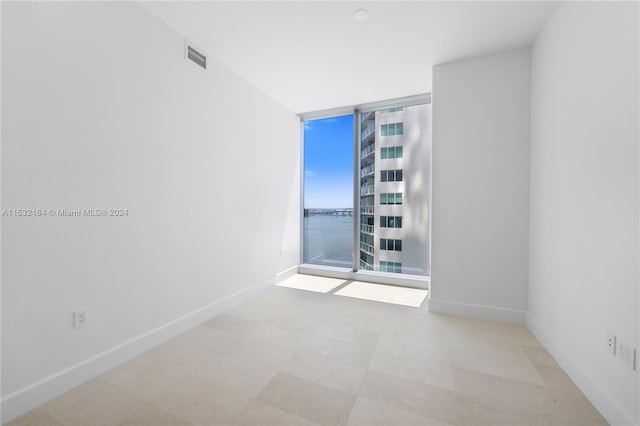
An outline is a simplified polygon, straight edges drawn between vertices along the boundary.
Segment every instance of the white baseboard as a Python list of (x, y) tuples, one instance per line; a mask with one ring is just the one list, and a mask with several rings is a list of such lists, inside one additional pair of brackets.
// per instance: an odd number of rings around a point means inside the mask
[(462, 316), (485, 320), (524, 325), (526, 312), (521, 310), (515, 310), (497, 307), (459, 303), (445, 301), (433, 299), (429, 299), (429, 311), (432, 312)]
[(298, 273), (298, 265), (295, 265), (287, 269), (276, 274), (276, 279), (275, 284), (277, 284), (289, 278)]
[[(5, 423), (94, 378), (180, 334), (223, 312), (265, 289), (278, 283), (290, 271), (287, 270), (269, 279), (230, 295), (139, 336), (101, 353), (12, 393), (3, 398), (1, 404), (1, 424)], [(293, 274), (298, 269), (294, 267)]]
[(567, 374), (603, 416), (610, 425), (632, 425), (636, 423), (611, 399), (610, 395), (601, 388), (596, 382), (564, 349), (542, 326), (534, 317), (527, 313), (526, 316), (526, 323), (527, 327), (553, 357)]

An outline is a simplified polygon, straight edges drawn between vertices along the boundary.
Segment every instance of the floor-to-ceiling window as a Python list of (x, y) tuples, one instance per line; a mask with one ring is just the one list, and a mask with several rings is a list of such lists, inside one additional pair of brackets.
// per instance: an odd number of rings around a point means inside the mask
[(353, 155), (354, 115), (347, 115), (307, 121), (304, 122), (304, 209), (303, 262), (307, 264), (352, 268), (353, 262), (353, 174), (354, 166)]
[(350, 268), (354, 271), (366, 271), (426, 277), (430, 275), (431, 153), (431, 104), (428, 96), (417, 100), (358, 107), (352, 115), (304, 121), (304, 250), (303, 263)]

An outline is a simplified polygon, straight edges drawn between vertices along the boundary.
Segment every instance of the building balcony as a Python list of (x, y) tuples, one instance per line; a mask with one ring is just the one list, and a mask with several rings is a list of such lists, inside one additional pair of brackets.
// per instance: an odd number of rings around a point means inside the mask
[(373, 246), (363, 242), (361, 242), (360, 245), (360, 250), (372, 255), (374, 254), (374, 248)]
[(368, 264), (368, 263), (363, 260), (360, 260), (360, 269), (363, 270), (369, 270), (373, 271), (374, 269), (373, 265)]
[(373, 174), (375, 171), (375, 164), (373, 164), (371, 165), (366, 167), (362, 169), (361, 168), (360, 176), (363, 177)]
[(360, 159), (363, 159), (371, 155), (375, 152), (376, 152), (376, 145), (372, 143), (372, 144), (360, 151)]
[(360, 227), (361, 232), (367, 233), (373, 235), (374, 233), (374, 226), (365, 224), (361, 224)]
[(364, 185), (366, 186), (361, 186), (360, 191), (360, 195), (362, 196), (366, 195), (370, 195), (374, 194), (375, 190), (375, 189), (374, 185)]
[(362, 141), (365, 140), (374, 133), (376, 128), (375, 123), (376, 122), (370, 122), (363, 130), (362, 128), (360, 140)]
[(369, 111), (371, 112), (362, 113), (361, 116), (361, 123), (363, 123), (368, 120), (374, 118), (375, 118), (375, 111)]
[(372, 215), (374, 214), (374, 206), (362, 206), (360, 210), (361, 214), (365, 214)]
[(363, 159), (371, 155), (375, 152), (375, 144), (372, 144), (361, 150), (360, 158)]

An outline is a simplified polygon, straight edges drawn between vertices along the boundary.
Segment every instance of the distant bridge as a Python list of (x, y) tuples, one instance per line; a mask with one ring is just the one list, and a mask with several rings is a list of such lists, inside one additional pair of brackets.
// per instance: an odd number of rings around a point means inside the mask
[(304, 209), (304, 215), (305, 217), (318, 215), (340, 217), (353, 217), (353, 213), (354, 209), (352, 208), (341, 208), (331, 209), (326, 208), (322, 209)]

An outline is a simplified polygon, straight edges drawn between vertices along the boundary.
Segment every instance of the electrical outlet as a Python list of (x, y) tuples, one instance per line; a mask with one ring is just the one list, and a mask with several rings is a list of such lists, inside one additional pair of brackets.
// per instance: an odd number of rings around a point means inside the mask
[(88, 309), (84, 309), (79, 311), (74, 312), (74, 327), (75, 329), (84, 327), (87, 325), (88, 319)]
[(616, 350), (617, 358), (624, 362), (631, 370), (635, 370), (637, 368), (636, 363), (637, 354), (637, 350), (630, 345), (620, 339), (617, 339), (617, 343)]
[(607, 332), (607, 348), (610, 353), (615, 356), (616, 352), (616, 336), (614, 336), (611, 332)]

